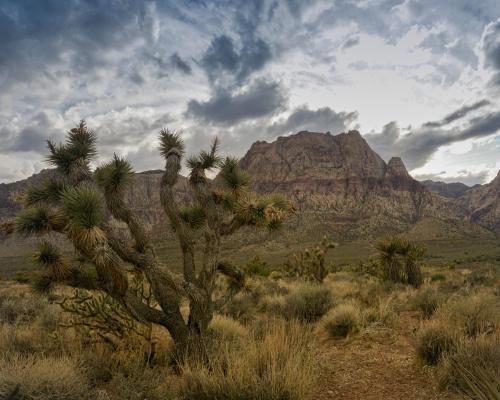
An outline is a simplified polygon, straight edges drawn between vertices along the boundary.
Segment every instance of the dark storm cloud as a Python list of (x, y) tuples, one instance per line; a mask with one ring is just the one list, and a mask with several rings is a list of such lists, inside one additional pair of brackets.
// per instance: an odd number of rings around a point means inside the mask
[(455, 111), (449, 114), (439, 121), (434, 121), (428, 122), (423, 125), (425, 127), (440, 127), (448, 124), (464, 117), (471, 112), (491, 104), (489, 100), (484, 99), (471, 105), (466, 105)]
[(241, 48), (237, 50), (232, 39), (224, 34), (213, 39), (202, 58), (201, 64), (206, 72), (209, 79), (213, 84), (220, 84), (220, 78), (225, 74), (232, 76), (237, 84), (241, 84), (248, 77), (254, 72), (260, 69), (271, 59), (272, 55), (269, 45), (261, 39), (252, 37), (245, 40)]
[(27, 122), (26, 126), (21, 129), (13, 131), (8, 131), (7, 129), (3, 128), (1, 132), (1, 138), (0, 142), (2, 149), (1, 153), (5, 154), (15, 152), (33, 152), (41, 154), (44, 153), (47, 147), (46, 139), (58, 139), (63, 135), (54, 128), (54, 121), (52, 121), (46, 113), (40, 112), (28, 121)]
[(500, 112), (492, 112), (470, 120), (465, 128), (446, 130), (438, 128), (429, 127), (425, 124), (420, 128), (410, 131), (407, 135), (402, 135), (395, 122), (386, 125), (381, 134), (367, 134), (365, 137), (369, 144), (373, 146), (376, 151), (386, 158), (396, 155), (400, 155), (410, 169), (412, 169), (423, 166), (429, 159), (440, 147), (465, 140), (485, 137), (496, 133), (500, 131)]
[(171, 54), (170, 61), (175, 68), (180, 71), (187, 75), (189, 75), (192, 73), (192, 69), (190, 65), (177, 53)]
[(329, 107), (325, 107), (314, 110), (310, 110), (306, 105), (293, 110), (287, 118), (271, 124), (267, 129), (268, 135), (277, 136), (288, 133), (294, 132), (294, 133), (305, 130), (315, 132), (330, 132), (335, 134), (347, 131), (356, 120), (358, 116), (357, 112), (337, 112)]
[(495, 21), (489, 24), (484, 31), (482, 47), (485, 57), (485, 66), (493, 71), (492, 83), (500, 87), (500, 18)]
[(360, 42), (359, 37), (351, 37), (347, 39), (342, 46), (342, 49), (347, 49), (355, 46), (359, 44)]
[(116, 2), (81, 0), (70, 0), (66, 1), (50, 0), (42, 1), (32, 0), (18, 1), (6, 0), (0, 6), (0, 68), (2, 77), (14, 81), (30, 79), (49, 72), (48, 67), (69, 60), (72, 70), (82, 73), (86, 73), (97, 65), (103, 65), (107, 62), (102, 53), (109, 49), (117, 50), (128, 45), (133, 39), (142, 34), (141, 27), (137, 22), (143, 12), (144, 3), (132, 0)]
[(270, 115), (284, 109), (287, 99), (281, 86), (275, 82), (269, 82), (262, 80), (258, 80), (241, 93), (236, 93), (222, 89), (217, 89), (211, 98), (205, 102), (200, 102), (196, 100), (191, 100), (188, 104), (186, 115), (195, 119), (210, 123), (225, 125), (233, 124), (248, 119), (259, 118)]

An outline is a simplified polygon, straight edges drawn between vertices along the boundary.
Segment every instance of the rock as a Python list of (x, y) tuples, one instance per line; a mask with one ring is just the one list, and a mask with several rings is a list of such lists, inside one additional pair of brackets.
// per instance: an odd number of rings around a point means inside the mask
[(253, 189), (260, 193), (283, 192), (292, 198), (299, 212), (318, 215), (322, 215), (325, 223), (335, 229), (349, 231), (355, 235), (368, 235), (383, 230), (394, 230), (403, 231), (422, 218), (429, 217), (456, 221), (464, 218), (464, 213), (460, 208), (449, 200), (432, 193), (409, 175), (403, 162), (399, 157), (393, 157), (387, 165), (382, 158), (373, 151), (357, 130), (333, 136), (329, 134), (303, 131), (291, 136), (281, 137), (272, 143), (262, 142), (255, 143), (241, 160), (241, 167), (251, 173)]
[(470, 220), (497, 232), (500, 232), (500, 170), (497, 175), (490, 183), (483, 185), (479, 185), (472, 188), (465, 192), (462, 196), (457, 199), (460, 205), (467, 210)]

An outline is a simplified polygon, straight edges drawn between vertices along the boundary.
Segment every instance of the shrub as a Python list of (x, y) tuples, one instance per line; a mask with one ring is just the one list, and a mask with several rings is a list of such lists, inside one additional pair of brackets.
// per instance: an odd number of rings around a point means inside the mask
[(19, 322), (31, 322), (47, 305), (47, 301), (42, 298), (36, 298), (23, 292), (19, 294), (12, 294), (8, 293), (0, 298), (0, 322), (12, 323)]
[(265, 313), (274, 315), (278, 315), (282, 314), (285, 302), (285, 298), (282, 296), (270, 295), (266, 295), (261, 298), (258, 307), (259, 311)]
[(209, 331), (216, 340), (227, 341), (232, 341), (238, 339), (242, 337), (246, 334), (246, 328), (237, 321), (227, 316), (219, 315), (215, 315), (212, 320), (209, 326)]
[(440, 273), (435, 273), (430, 277), (430, 281), (433, 282), (441, 282), (446, 281), (446, 276), (444, 274)]
[(259, 257), (257, 256), (256, 256), (246, 264), (244, 268), (245, 272), (249, 275), (255, 275), (263, 277), (267, 277), (271, 274), (271, 270), (269, 266), (265, 261), (261, 261)]
[(332, 296), (329, 288), (320, 285), (312, 284), (303, 284), (297, 288), (285, 297), (283, 309), (283, 316), (288, 319), (297, 319), (303, 322), (314, 322), (320, 319), (332, 306)]
[[(85, 399), (93, 398), (89, 395), (89, 385), (85, 377), (73, 360), (66, 358), (51, 358), (39, 355), (35, 356), (21, 356), (17, 355), (12, 357), (1, 357), (0, 362), (0, 398), (14, 398), (30, 400), (50, 400)], [(16, 398), (12, 393), (17, 393)]]
[(453, 353), (445, 358), (440, 369), (440, 382), (443, 386), (456, 389), (462, 392), (468, 397), (481, 400), (500, 399), (500, 335), (482, 336), (472, 339), (461, 341)]
[(448, 327), (435, 321), (431, 321), (422, 327), (419, 331), (417, 337), (417, 356), (425, 365), (437, 365), (438, 363), (445, 354), (453, 348), (455, 341), (455, 339)]
[(17, 353), (25, 355), (31, 354), (39, 352), (41, 345), (40, 331), (31, 327), (28, 328), (24, 326), (10, 325), (0, 325), (0, 354), (5, 353)]
[(224, 310), (226, 314), (235, 319), (245, 322), (247, 322), (253, 318), (255, 314), (255, 309), (256, 301), (253, 295), (249, 293), (237, 293), (226, 306)]
[(412, 300), (412, 304), (415, 309), (421, 312), (423, 317), (426, 319), (430, 318), (434, 313), (443, 300), (443, 296), (435, 289), (430, 287), (423, 289), (419, 290), (413, 298)]
[(148, 368), (140, 364), (136, 364), (126, 370), (118, 371), (114, 374), (112, 379), (107, 386), (108, 388), (109, 397), (114, 400), (169, 400), (174, 398), (165, 378), (165, 371)]
[(181, 390), (183, 397), (192, 400), (209, 400), (213, 399), (224, 400), (256, 399), (277, 400), (297, 400), (306, 398), (314, 383), (315, 374), (313, 368), (311, 342), (311, 332), (303, 327), (296, 323), (287, 323), (283, 321), (275, 320), (269, 322), (262, 336), (249, 335), (238, 345), (228, 345), (218, 349), (214, 354), (210, 354), (209, 366), (194, 361), (185, 363), (182, 368), (183, 376)]
[(361, 315), (363, 326), (372, 325), (391, 326), (396, 318), (396, 312), (394, 308), (393, 300), (389, 298), (384, 300), (380, 299), (377, 304), (363, 311)]
[(462, 332), (467, 336), (472, 337), (476, 336), (482, 333), (491, 333), (498, 329), (500, 322), (500, 303), (498, 299), (491, 295), (484, 293), (478, 293), (470, 296), (458, 296), (451, 298), (445, 303), (439, 307), (436, 313), (436, 317), (448, 323), (456, 329)]
[(341, 304), (334, 309), (324, 318), (324, 327), (332, 338), (346, 337), (350, 334), (357, 332), (359, 330), (360, 320), (360, 314), (358, 309), (355, 305), (349, 304)]

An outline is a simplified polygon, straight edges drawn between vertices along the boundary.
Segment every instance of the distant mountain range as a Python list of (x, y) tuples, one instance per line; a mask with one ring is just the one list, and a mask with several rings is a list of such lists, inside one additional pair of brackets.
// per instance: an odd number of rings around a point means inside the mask
[[(448, 183), (430, 181), (418, 182), (410, 176), (400, 158), (395, 156), (387, 163), (372, 150), (357, 130), (336, 135), (303, 131), (293, 135), (279, 138), (271, 143), (261, 141), (255, 142), (241, 160), (241, 166), (251, 174), (253, 190), (262, 193), (283, 192), (292, 199), (298, 212), (291, 225), (305, 232), (336, 232), (348, 238), (374, 236), (387, 232), (399, 232), (415, 230), (424, 225), (438, 236), (453, 234), (476, 235), (500, 233), (500, 174), (489, 184), (469, 187), (461, 183)], [(165, 231), (169, 226), (161, 210), (158, 189), (162, 171), (139, 172), (127, 193), (127, 201), (155, 231)], [(12, 197), (29, 185), (35, 185), (51, 174), (51, 170), (45, 170), (25, 180), (8, 184), (0, 184), (0, 218), (13, 216), (18, 208)], [(182, 201), (186, 201), (191, 197), (187, 179), (181, 178), (176, 190)]]

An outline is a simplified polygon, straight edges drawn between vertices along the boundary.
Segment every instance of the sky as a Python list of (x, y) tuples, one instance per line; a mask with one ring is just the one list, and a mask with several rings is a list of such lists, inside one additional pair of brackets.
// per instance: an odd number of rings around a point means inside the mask
[(0, 183), (22, 179), (45, 168), (46, 140), (62, 141), (66, 132), (82, 119), (98, 134), (99, 163), (117, 153), (127, 157), (137, 171), (162, 168), (157, 137), (162, 126), (181, 132), (190, 153), (205, 148), (216, 134), (221, 139), (222, 153), (243, 156), (255, 140), (271, 140), (303, 130), (336, 134), (356, 128), (384, 159), (400, 155), (414, 177), (452, 182), (459, 181), (471, 185), (490, 181), (500, 169), (500, 0), (263, 0), (219, 1), (60, 0), (0, 0)]

